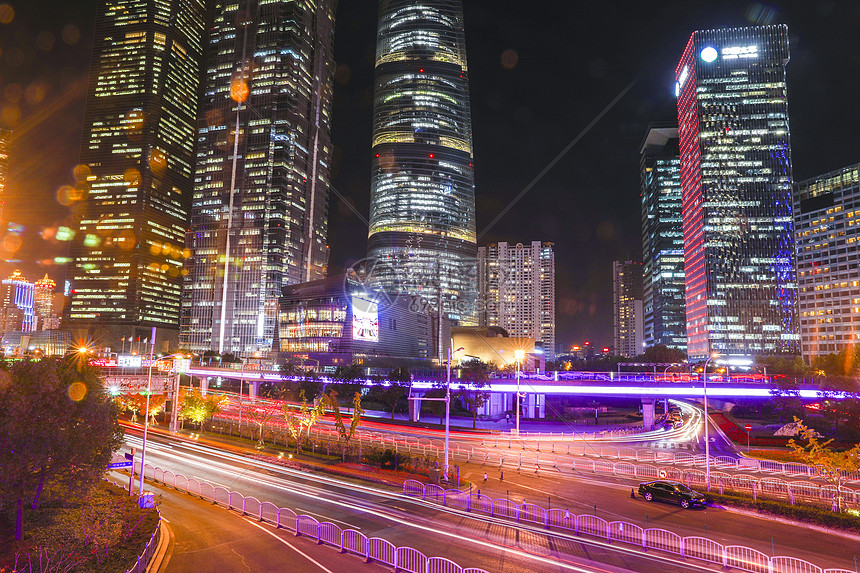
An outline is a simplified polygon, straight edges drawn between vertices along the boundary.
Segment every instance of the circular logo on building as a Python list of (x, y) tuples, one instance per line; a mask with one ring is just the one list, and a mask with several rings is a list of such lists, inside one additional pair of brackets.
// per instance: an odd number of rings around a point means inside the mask
[(718, 53), (716, 49), (710, 46), (703, 48), (700, 54), (701, 59), (706, 62), (710, 63), (716, 60), (718, 56)]
[(386, 291), (383, 287), (382, 277), (391, 275), (392, 270), (389, 266), (375, 258), (366, 258), (358, 261), (346, 269), (343, 282), (343, 291), (346, 297), (360, 297), (377, 305), (378, 309), (383, 309), (392, 305), (396, 299), (396, 293)]

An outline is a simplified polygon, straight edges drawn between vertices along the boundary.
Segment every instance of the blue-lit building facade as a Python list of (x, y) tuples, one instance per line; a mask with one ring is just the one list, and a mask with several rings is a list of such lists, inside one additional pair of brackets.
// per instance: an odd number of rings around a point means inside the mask
[(785, 67), (789, 60), (788, 30), (784, 24), (741, 28), (694, 31), (683, 53), (675, 72), (680, 144), (686, 304), (687, 350), (690, 359), (702, 359), (714, 352), (734, 356), (799, 352), (793, 218), (791, 153)]
[(0, 331), (19, 331), (27, 333), (36, 329), (35, 298), (35, 284), (28, 281), (24, 278), (20, 271), (16, 270), (9, 278), (0, 281), (0, 321)]
[(330, 141), (335, 0), (298, 0), (291, 2), (257, 0), (215, 1), (198, 127), (191, 224), (185, 243), (191, 253), (183, 296), (181, 344), (194, 352), (229, 352), (243, 357), (277, 350), (277, 307), (283, 286), (326, 277), (328, 261), (327, 241), (329, 178), (332, 149)]
[(686, 351), (686, 324), (684, 290), (684, 249), (682, 227), (682, 191), (680, 179), (680, 153), (678, 145), (678, 131), (675, 125), (660, 125), (654, 124), (649, 127), (641, 148), (640, 161), (643, 255), (643, 341), (645, 346), (662, 345), (682, 351)]
[(856, 164), (796, 183), (794, 196), (797, 246), (797, 264), (799, 295), (799, 313), (802, 356), (809, 361), (860, 344), (860, 165)]
[(435, 308), (441, 292), (443, 314), (461, 324), (476, 324), (477, 285), (475, 211), (471, 117), (462, 6), (461, 0), (381, 0), (379, 9), (373, 125), (370, 220), (368, 257), (373, 260), (380, 287), (391, 293), (419, 295)]

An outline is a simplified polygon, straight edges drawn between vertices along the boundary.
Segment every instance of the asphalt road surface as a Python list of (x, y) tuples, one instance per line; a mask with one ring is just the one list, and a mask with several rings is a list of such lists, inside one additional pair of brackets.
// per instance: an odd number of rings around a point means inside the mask
[[(448, 557), (464, 567), (480, 567), (492, 572), (561, 571), (711, 571), (706, 565), (655, 552), (644, 553), (633, 547), (520, 524), (483, 515), (467, 514), (355, 483), (259, 463), (234, 454), (213, 450), (201, 444), (151, 435), (147, 451), (147, 462), (192, 477), (196, 477), (285, 507), (361, 531), (364, 535), (381, 537), (397, 545), (414, 547), (427, 555)], [(531, 475), (506, 471), (506, 481), (500, 482), (495, 474), (481, 492), (545, 505), (548, 496), (553, 507), (565, 507), (573, 513), (595, 512), (604, 519), (629, 521), (652, 527), (662, 527), (683, 535), (704, 535), (723, 543), (736, 543), (805, 559), (822, 566), (848, 566), (859, 541), (838, 536), (715, 509), (684, 511), (672, 506), (629, 499), (629, 484), (596, 476), (577, 476), (572, 479), (549, 474)], [(224, 515), (211, 524), (216, 531), (225, 521), (245, 520), (216, 507), (211, 508)], [(484, 471), (498, 473), (476, 465), (463, 468), (478, 483)], [(138, 440), (129, 435), (128, 442), (139, 446)], [(815, 539), (814, 547), (808, 542), (812, 534)]]

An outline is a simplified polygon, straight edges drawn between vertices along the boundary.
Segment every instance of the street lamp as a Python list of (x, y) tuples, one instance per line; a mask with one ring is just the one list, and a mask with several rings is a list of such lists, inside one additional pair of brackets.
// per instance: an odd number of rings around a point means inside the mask
[[(154, 350), (156, 335), (156, 327), (152, 327), (150, 342), (150, 353), (147, 384), (146, 403), (146, 408), (144, 420), (144, 431), (141, 455), (141, 463), (139, 489), (139, 501), (142, 496), (145, 470), (144, 468), (148, 428), (148, 422), (150, 398), (153, 360), (154, 360)], [(134, 469), (132, 464), (132, 474)]]
[(705, 363), (703, 371), (703, 399), (704, 413), (705, 435), (706, 474), (706, 480), (708, 491), (711, 489), (710, 467), (709, 429), (707, 393), (707, 368), (711, 359), (717, 358), (721, 354), (715, 352), (709, 356)]
[(516, 349), (514, 353), (517, 370), (516, 371), (516, 383), (517, 387), (516, 398), (516, 435), (519, 436), (520, 424), (520, 410), (521, 408), (520, 401), (523, 396), (520, 391), (520, 367), (525, 356), (525, 353), (523, 349)]
[[(452, 354), (466, 349), (464, 347), (460, 347), (452, 351), (449, 345), (447, 368), (446, 398), (445, 396), (446, 410), (445, 435), (444, 444), (445, 457), (444, 462), (444, 478), (446, 482), (448, 481), (449, 465), (449, 437), (450, 415), (450, 392), (451, 368)], [(456, 487), (460, 487), (458, 483)]]

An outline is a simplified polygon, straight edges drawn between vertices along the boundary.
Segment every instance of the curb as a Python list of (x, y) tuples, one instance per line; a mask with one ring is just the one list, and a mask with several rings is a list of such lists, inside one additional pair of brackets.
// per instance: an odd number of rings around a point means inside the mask
[(162, 518), (160, 521), (161, 532), (155, 554), (146, 569), (146, 573), (159, 573), (165, 570), (170, 560), (175, 544), (175, 536), (166, 519)]

